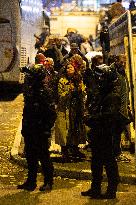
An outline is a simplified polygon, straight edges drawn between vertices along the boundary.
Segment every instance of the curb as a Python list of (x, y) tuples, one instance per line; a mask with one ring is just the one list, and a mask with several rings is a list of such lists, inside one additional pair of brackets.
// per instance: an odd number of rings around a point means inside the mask
[[(67, 178), (81, 180), (91, 180), (92, 178), (91, 174), (91, 170), (81, 170), (81, 171), (73, 169), (74, 170), (70, 169), (65, 169), (64, 167), (60, 168), (56, 168), (58, 167), (55, 165), (54, 166), (54, 176), (56, 177), (58, 176), (63, 178)], [(136, 185), (136, 174), (130, 174), (132, 175), (120, 173), (120, 182), (123, 184), (127, 184)], [(18, 155), (10, 155), (10, 160), (11, 160), (16, 163), (20, 166), (24, 166), (22, 167), (27, 168), (27, 163), (25, 158), (22, 158)], [(107, 181), (106, 173), (104, 171), (103, 177), (103, 181)]]

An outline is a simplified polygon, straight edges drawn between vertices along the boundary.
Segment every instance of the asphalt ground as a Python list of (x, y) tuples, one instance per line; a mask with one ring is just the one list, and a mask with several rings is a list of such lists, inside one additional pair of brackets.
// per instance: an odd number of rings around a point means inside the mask
[[(91, 164), (91, 154), (90, 150), (89, 152), (85, 150), (81, 149), (81, 153), (82, 151), (86, 156), (86, 158), (82, 159), (77, 159), (66, 161), (63, 160), (61, 153), (53, 153), (53, 151), (51, 151), (51, 156), (54, 166), (55, 170), (54, 172), (54, 176), (59, 176), (64, 178), (68, 178), (80, 180), (91, 180), (91, 168), (90, 170)], [(130, 154), (128, 151), (124, 151), (117, 160), (118, 162), (119, 171), (121, 183), (136, 184), (136, 173), (135, 160), (135, 156), (134, 154)], [(25, 157), (19, 154), (17, 155), (11, 156), (11, 160), (21, 166), (27, 168), (27, 163)], [(107, 181), (106, 173), (104, 168), (103, 177), (103, 181)], [(40, 163), (39, 165), (39, 172), (40, 170)]]
[[(11, 155), (9, 159), (11, 164), (15, 163), (19, 165), (21, 166), (19, 167), (27, 167), (26, 159), (22, 157), (18, 151), (15, 155), (10, 153), (12, 149), (14, 144), (15, 138), (18, 139), (19, 137), (18, 130), (19, 128), (22, 115), (23, 105), (23, 98), (22, 94), (10, 98), (8, 93), (7, 96), (3, 96), (0, 102), (0, 136), (1, 134), (0, 143), (0, 147), (3, 151), (3, 155), (1, 155), (1, 161), (3, 161), (5, 156), (5, 167), (7, 163), (7, 153)], [(51, 151), (51, 155), (54, 165), (55, 170), (54, 175), (63, 177), (68, 178), (81, 179), (85, 180), (86, 179), (91, 179), (91, 173), (90, 169), (91, 159), (91, 153), (81, 149), (81, 151), (85, 152), (86, 156), (86, 159), (68, 162), (63, 161), (60, 153), (53, 153), (54, 149), (56, 145), (55, 144), (53, 148)], [(135, 154), (131, 154), (127, 151), (123, 151), (118, 162), (119, 169), (121, 180), (124, 183), (136, 184), (136, 179)], [(106, 180), (106, 175), (104, 171), (104, 175), (103, 179)], [(2, 171), (3, 169), (3, 163), (1, 169)], [(9, 167), (7, 167), (8, 171)]]

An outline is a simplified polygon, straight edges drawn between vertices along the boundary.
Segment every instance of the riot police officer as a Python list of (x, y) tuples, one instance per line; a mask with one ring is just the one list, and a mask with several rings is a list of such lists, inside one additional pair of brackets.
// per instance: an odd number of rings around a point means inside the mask
[[(91, 188), (87, 191), (80, 193), (84, 196), (89, 196), (93, 198), (116, 198), (117, 187), (119, 182), (119, 176), (118, 167), (116, 159), (120, 152), (120, 138), (118, 138), (124, 127), (129, 121), (127, 113), (127, 101), (126, 97), (127, 87), (125, 82), (121, 75), (118, 74), (114, 65), (108, 66), (105, 64), (100, 65), (95, 67), (92, 73), (93, 82), (95, 82), (95, 88), (92, 94), (88, 99), (88, 114), (85, 119), (85, 123), (91, 128), (90, 134), (92, 153), (91, 172), (92, 170), (92, 181)], [(108, 184), (106, 193), (102, 197), (101, 192), (101, 184), (102, 180), (103, 166), (105, 166), (107, 176), (108, 180)]]
[(56, 117), (54, 96), (53, 98), (54, 92), (53, 85), (51, 88), (52, 82), (52, 77), (49, 71), (46, 67), (46, 58), (44, 64), (36, 64), (30, 67), (24, 69), (25, 74), (24, 91), (24, 107), (23, 111), (22, 130), (22, 134), (24, 138), (25, 146), (25, 150), (26, 158), (28, 166), (28, 176), (26, 181), (24, 184), (18, 185), (17, 189), (22, 189), (32, 191), (37, 187), (36, 181), (38, 168), (38, 161), (40, 161), (44, 177), (44, 184), (40, 187), (40, 191), (51, 190), (53, 183), (53, 169), (54, 171), (53, 165), (51, 161), (48, 148), (49, 148), (48, 141), (51, 135), (51, 128), (53, 127)]

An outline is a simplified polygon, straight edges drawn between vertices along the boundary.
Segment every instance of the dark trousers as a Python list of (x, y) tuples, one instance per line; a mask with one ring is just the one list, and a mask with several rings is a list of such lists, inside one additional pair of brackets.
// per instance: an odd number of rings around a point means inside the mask
[(54, 184), (53, 183), (53, 173), (54, 169), (53, 164), (51, 160), (49, 151), (48, 142), (48, 137), (47, 140), (45, 135), (44, 138), (46, 139), (43, 139), (38, 136), (36, 136), (35, 141), (29, 140), (32, 138), (26, 139), (24, 139), (25, 143), (25, 150), (26, 158), (28, 166), (28, 181), (30, 181), (30, 183), (36, 183), (37, 174), (38, 170), (38, 161), (42, 162), (41, 163), (42, 170), (44, 177), (44, 183)]
[(102, 177), (103, 171), (103, 167), (105, 167), (106, 172), (108, 180), (108, 185), (109, 189), (115, 190), (116, 191), (119, 180), (119, 175), (117, 162), (114, 156), (110, 155), (112, 153), (109, 153), (109, 155), (105, 156), (100, 155), (100, 153), (97, 153), (92, 151), (92, 161), (91, 165), (92, 177), (92, 189), (100, 190), (101, 188)]
[(92, 189), (99, 189), (100, 191), (101, 186), (103, 170), (103, 167), (105, 167), (106, 172), (108, 180), (108, 188), (112, 190), (116, 191), (118, 183), (119, 183), (119, 176), (118, 167), (116, 159), (116, 156), (114, 148), (115, 140), (115, 136), (112, 129), (110, 127), (100, 126), (92, 129), (91, 132), (92, 137), (91, 138), (92, 140), (91, 144), (92, 150), (92, 160), (91, 164), (92, 178)]

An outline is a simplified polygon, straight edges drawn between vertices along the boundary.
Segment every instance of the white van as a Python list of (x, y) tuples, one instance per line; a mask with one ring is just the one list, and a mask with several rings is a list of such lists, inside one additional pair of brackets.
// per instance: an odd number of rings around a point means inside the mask
[(35, 40), (34, 33), (38, 34), (42, 32), (41, 31), (43, 23), (43, 18), (42, 11), (43, 9), (42, 4), (42, 0), (10, 0), (6, 1), (4, 0), (0, 0), (0, 81), (8, 81), (21, 82), (20, 67), (27, 65), (28, 62), (34, 62), (36, 51), (34, 46), (35, 44)]

